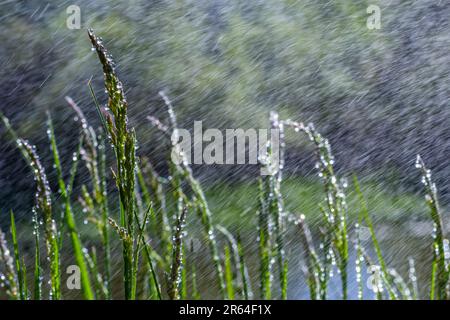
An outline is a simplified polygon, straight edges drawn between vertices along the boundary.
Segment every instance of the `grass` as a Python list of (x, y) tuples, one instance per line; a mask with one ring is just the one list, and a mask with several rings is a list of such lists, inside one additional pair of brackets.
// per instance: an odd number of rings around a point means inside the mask
[[(210, 184), (205, 191), (206, 198), (208, 199), (215, 223), (226, 227), (230, 230), (239, 230), (243, 233), (249, 233), (255, 229), (256, 221), (254, 212), (258, 204), (259, 183), (255, 181), (225, 183), (221, 182)], [(395, 223), (406, 215), (422, 219), (427, 217), (427, 207), (425, 202), (415, 194), (403, 191), (399, 192), (387, 186), (380, 186), (371, 181), (366, 181), (360, 187), (364, 195), (367, 207), (371, 209), (371, 215), (378, 220)], [(323, 185), (314, 178), (296, 177), (287, 177), (283, 179), (281, 188), (286, 212), (294, 212), (298, 215), (303, 214), (311, 225), (321, 224), (321, 217), (317, 214), (318, 204), (323, 197)], [(356, 191), (351, 187), (347, 188), (348, 220), (357, 221), (360, 211), (360, 199)], [(238, 218), (241, 222), (238, 227), (235, 222)]]
[[(95, 131), (74, 101), (66, 96), (66, 101), (81, 121), (80, 140), (67, 174), (63, 169), (50, 115), (48, 115), (47, 129), (58, 191), (51, 190), (45, 169), (34, 146), (17, 135), (7, 118), (0, 114), (3, 124), (33, 173), (36, 189), (35, 205), (33, 209), (33, 284), (27, 283), (28, 273), (22, 248), (24, 238), (19, 239), (14, 214), (10, 214), (10, 235), (0, 230), (0, 290), (10, 299), (62, 299), (66, 297), (62, 277), (61, 256), (68, 253), (63, 246), (65, 238), (70, 239), (73, 258), (80, 271), (81, 292), (84, 299), (200, 299), (208, 294), (199, 288), (198, 275), (204, 268), (195, 257), (195, 243), (188, 233), (201, 234), (204, 240), (199, 246), (207, 251), (208, 272), (214, 276), (216, 285), (209, 288), (215, 297), (226, 299), (288, 299), (294, 265), (286, 251), (295, 246), (303, 247), (304, 275), (311, 299), (329, 299), (330, 281), (338, 274), (342, 299), (349, 299), (350, 268), (355, 267), (358, 298), (363, 299), (362, 275), (364, 268), (380, 277), (374, 291), (377, 299), (406, 299), (421, 298), (418, 286), (430, 287), (429, 299), (447, 299), (450, 271), (448, 260), (448, 242), (445, 238), (442, 213), (438, 201), (438, 190), (431, 178), (431, 174), (420, 157), (416, 161), (424, 184), (425, 202), (421, 204), (414, 195), (372, 192), (379, 187), (369, 183), (363, 188), (354, 176), (351, 191), (346, 181), (337, 176), (329, 142), (313, 126), (280, 118), (273, 112), (270, 117), (271, 128), (280, 130), (282, 140), (287, 129), (308, 138), (315, 151), (319, 181), (283, 176), (283, 158), (277, 166), (270, 161), (274, 146), (269, 144), (261, 166), (273, 173), (252, 183), (210, 186), (206, 191), (196, 178), (177, 144), (171, 146), (181, 161), (168, 160), (169, 177), (161, 177), (147, 159), (138, 157), (136, 131), (128, 125), (127, 112), (129, 107), (112, 59), (100, 39), (90, 29), (88, 34), (103, 68), (108, 107), (102, 107), (90, 82), (88, 86), (103, 127)], [(421, 212), (425, 203), (428, 207), (429, 216), (435, 228), (430, 249), (432, 256), (432, 273), (426, 282), (418, 284), (414, 262), (408, 259), (409, 271), (407, 280), (388, 265), (376, 234), (372, 208), (388, 216), (391, 209), (404, 209)], [(174, 108), (168, 97), (160, 91), (160, 98), (165, 102), (168, 114), (166, 122), (149, 115), (149, 121), (169, 137), (177, 134), (178, 129)], [(112, 251), (117, 240), (121, 242), (122, 252), (120, 266), (123, 275), (119, 285), (115, 279)], [(89, 174), (89, 183), (82, 185), (79, 194), (74, 194), (74, 182), (83, 163)], [(257, 229), (257, 249), (251, 252), (243, 243), (241, 234), (250, 234)], [(94, 228), (94, 233), (86, 234), (76, 218), (79, 208)], [(366, 247), (361, 239), (361, 227), (369, 229), (371, 244)], [(116, 162), (114, 168), (106, 168), (106, 158), (111, 150)], [(294, 232), (302, 243), (288, 241), (288, 234)], [(107, 189), (109, 179), (114, 179), (117, 193)], [(257, 273), (247, 265), (254, 259), (259, 266)], [(350, 258), (354, 242), (356, 259), (354, 267)], [(46, 251), (41, 252), (42, 241), (45, 245)], [(317, 233), (311, 230), (309, 225), (315, 226)]]

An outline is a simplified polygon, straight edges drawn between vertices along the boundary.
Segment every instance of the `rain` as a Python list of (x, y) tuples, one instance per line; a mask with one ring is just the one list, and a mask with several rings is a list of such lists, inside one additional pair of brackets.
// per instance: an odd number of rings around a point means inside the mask
[[(449, 298), (450, 254), (448, 235), (450, 195), (450, 55), (450, 2), (438, 0), (401, 1), (397, 0), (228, 0), (30, 1), (0, 0), (0, 113), (0, 298), (43, 299), (181, 299), (416, 299)], [(259, 161), (194, 161), (208, 152), (225, 156), (229, 130), (248, 133), (275, 128), (280, 137), (251, 147), (249, 135), (233, 148), (233, 156)], [(190, 133), (193, 141), (180, 150), (179, 139)], [(72, 283), (73, 266), (80, 268), (81, 281)], [(17, 239), (20, 258), (18, 263), (13, 238)], [(24, 290), (21, 279), (28, 277), (32, 280)], [(198, 138), (195, 123), (202, 122)], [(278, 163), (270, 157), (279, 152)]]

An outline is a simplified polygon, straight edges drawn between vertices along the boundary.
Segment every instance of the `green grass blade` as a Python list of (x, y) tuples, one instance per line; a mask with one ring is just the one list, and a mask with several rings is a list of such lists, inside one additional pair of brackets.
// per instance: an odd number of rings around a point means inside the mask
[[(136, 207), (135, 186), (136, 164), (136, 138), (134, 129), (128, 128), (128, 119), (127, 115), (128, 103), (125, 97), (123, 86), (116, 73), (112, 58), (104, 46), (102, 40), (95, 35), (90, 28), (88, 35), (102, 65), (104, 76), (104, 84), (108, 98), (108, 109), (104, 115), (99, 108), (98, 101), (96, 107), (105, 129), (114, 148), (117, 166), (117, 174), (114, 175), (119, 193), (121, 220), (121, 226), (125, 228), (129, 236), (133, 238), (135, 230), (135, 215)], [(125, 299), (130, 300), (134, 300), (136, 295), (135, 286), (135, 275), (133, 271), (134, 262), (133, 260), (134, 242), (123, 243), (124, 275)], [(90, 86), (91, 93), (93, 93), (92, 86)]]
[(182, 258), (183, 236), (186, 217), (187, 212), (187, 208), (185, 206), (181, 211), (178, 217), (173, 238), (173, 244), (172, 263), (169, 282), (168, 295), (171, 300), (176, 300), (180, 299), (180, 295), (179, 291), (181, 280), (181, 271), (183, 267), (182, 262)]
[(14, 257), (18, 281), (19, 292), (19, 296), (21, 300), (26, 300), (27, 296), (26, 291), (27, 289), (24, 283), (25, 280), (24, 275), (23, 267), (21, 261), (19, 253), (19, 249), (16, 229), (14, 215), (12, 211), (10, 211), (10, 215), (11, 225), (10, 230), (11, 230), (14, 252)]
[(72, 243), (76, 262), (80, 269), (81, 283), (84, 298), (91, 301), (94, 297), (91, 286), (88, 269), (84, 258), (82, 246), (78, 233), (76, 224), (71, 207), (69, 194), (64, 181), (60, 159), (50, 113), (48, 115), (48, 132), (53, 155), (54, 165), (57, 172), (59, 189), (65, 204), (65, 219)]
[(35, 244), (35, 251), (34, 274), (34, 290), (33, 299), (36, 300), (41, 300), (42, 298), (42, 281), (40, 261), (40, 254), (39, 227), (39, 223), (36, 211), (34, 211), (33, 224), (33, 228)]
[(108, 132), (106, 121), (101, 109), (100, 105), (95, 94), (95, 92), (92, 86), (92, 80), (91, 78), (88, 82), (88, 86), (95, 106), (96, 108), (97, 113), (102, 124), (105, 134), (109, 133)]
[(0, 272), (0, 287), (5, 289), (6, 296), (16, 301), (19, 297), (18, 288), (17, 273), (15, 269), (14, 263), (14, 259), (11, 255), (8, 246), (5, 235), (0, 228), (0, 261), (3, 265), (2, 272)]
[(434, 225), (434, 248), (433, 252), (436, 263), (436, 297), (440, 300), (447, 300), (448, 296), (448, 292), (447, 288), (449, 279), (449, 270), (447, 265), (446, 252), (444, 241), (444, 232), (442, 218), (437, 193), (437, 188), (431, 177), (431, 172), (425, 165), (421, 157), (418, 154), (416, 162), (416, 167), (421, 171), (422, 177), (422, 181), (426, 194), (425, 199), (430, 211), (430, 215)]
[(435, 300), (436, 296), (435, 292), (436, 290), (436, 282), (437, 266), (437, 262), (434, 260), (432, 263), (431, 277), (430, 286), (430, 300)]
[(197, 282), (197, 275), (195, 265), (194, 266), (193, 264), (191, 273), (192, 291), (192, 298), (195, 300), (200, 300), (201, 298), (200, 291), (199, 293)]
[[(153, 260), (151, 256), (151, 252), (150, 247), (145, 241), (144, 233), (145, 229), (144, 230), (147, 220), (148, 222), (148, 216), (152, 211), (152, 206), (150, 205), (144, 217), (144, 222), (141, 227), (138, 223), (138, 229), (139, 235), (137, 239), (138, 243), (142, 244), (146, 259), (150, 269), (151, 273), (152, 282), (155, 288), (154, 288), (157, 294), (158, 299), (162, 301), (161, 291), (158, 279), (156, 272), (154, 268)], [(137, 214), (136, 216), (135, 215), (137, 221)]]
[(224, 251), (225, 269), (225, 277), (227, 292), (227, 296), (229, 300), (233, 300), (234, 298), (234, 285), (233, 283), (234, 277), (231, 265), (231, 260), (230, 249), (228, 245), (225, 245)]
[(359, 199), (360, 209), (360, 214), (365, 223), (369, 229), (373, 244), (377, 257), (379, 263), (383, 274), (383, 278), (385, 279), (388, 292), (391, 299), (396, 299), (396, 296), (392, 289), (392, 285), (391, 281), (392, 277), (390, 276), (378, 242), (373, 225), (372, 221), (370, 217), (366, 202), (363, 194), (360, 187), (359, 182), (355, 174), (353, 177), (355, 190)]
[(241, 241), (239, 236), (238, 235), (237, 244), (239, 259), (240, 270), (243, 287), (243, 296), (245, 300), (248, 300), (253, 298), (253, 293), (251, 289), (250, 280), (247, 268), (245, 263), (244, 252)]
[(271, 287), (272, 283), (271, 264), (271, 257), (272, 253), (270, 240), (271, 236), (270, 227), (269, 216), (265, 197), (267, 193), (266, 189), (268, 184), (263, 179), (259, 179), (259, 208), (258, 212), (259, 220), (258, 218), (259, 246), (260, 268), (260, 298), (268, 300), (271, 299)]
[(97, 256), (95, 247), (91, 247), (91, 253), (90, 255), (88, 251), (85, 251), (85, 259), (88, 267), (93, 278), (94, 285), (95, 291), (95, 299), (98, 300), (102, 298), (103, 297), (107, 298), (108, 296), (107, 288), (106, 288), (101, 275), (99, 272), (98, 267)]
[(161, 289), (160, 285), (159, 284), (158, 277), (154, 268), (153, 260), (151, 256), (151, 251), (150, 247), (147, 243), (143, 242), (142, 244), (144, 248), (144, 251), (147, 262), (150, 268), (152, 280), (157, 294), (158, 300), (162, 300)]
[[(225, 282), (223, 270), (219, 255), (218, 245), (217, 244), (214, 226), (212, 222), (212, 214), (209, 208), (206, 198), (199, 182), (195, 179), (191, 168), (185, 158), (186, 156), (180, 149), (178, 153), (184, 160), (179, 163), (171, 163), (180, 176), (184, 177), (192, 190), (196, 200), (194, 202), (197, 208), (204, 229), (204, 233), (209, 247), (216, 273), (219, 289), (222, 296), (226, 298)], [(178, 149), (179, 147), (174, 141), (178, 141), (178, 128), (176, 118), (171, 101), (169, 99), (161, 90), (159, 94), (164, 101), (167, 107), (174, 139), (172, 139), (173, 147)]]
[(182, 266), (183, 266), (181, 270), (180, 297), (181, 300), (186, 300), (187, 298), (187, 261), (185, 252), (185, 248), (183, 245), (182, 250)]
[(106, 175), (106, 164), (105, 145), (104, 141), (100, 147), (100, 154), (99, 158), (100, 162), (100, 192), (101, 196), (102, 228), (102, 239), (104, 255), (104, 269), (105, 279), (107, 291), (107, 300), (112, 298), (111, 271), (111, 255), (110, 234), (110, 230), (108, 220), (109, 216), (108, 201), (108, 197)]

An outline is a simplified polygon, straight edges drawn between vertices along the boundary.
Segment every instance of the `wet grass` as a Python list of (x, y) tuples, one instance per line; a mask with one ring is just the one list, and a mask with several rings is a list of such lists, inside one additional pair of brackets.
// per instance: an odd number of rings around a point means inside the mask
[[(215, 222), (232, 230), (237, 228), (243, 232), (249, 232), (255, 229), (254, 209), (257, 205), (258, 187), (258, 181), (249, 182), (221, 183), (209, 185), (205, 193), (211, 208)], [(378, 220), (396, 222), (407, 216), (418, 219), (424, 219), (427, 215), (427, 208), (422, 198), (413, 193), (399, 192), (387, 186), (381, 186), (371, 181), (366, 181), (360, 186), (366, 198), (367, 205), (371, 210), (371, 215)], [(322, 197), (323, 187), (317, 179), (301, 177), (290, 177), (283, 180), (281, 189), (283, 194), (286, 211), (305, 215), (311, 225), (315, 225), (320, 222), (320, 217), (317, 213), (317, 205)], [(348, 188), (347, 199), (349, 210), (349, 220), (357, 221), (359, 209), (359, 199), (356, 191)], [(237, 218), (243, 222), (238, 226), (234, 225)], [(350, 179), (349, 184), (353, 184)]]
[[(56, 137), (50, 115), (46, 126), (59, 190), (52, 190), (37, 150), (31, 143), (19, 137), (7, 119), (1, 114), (2, 122), (33, 172), (36, 189), (35, 206), (31, 210), (34, 239), (33, 270), (27, 270), (22, 246), (25, 239), (21, 237), (12, 212), (10, 233), (0, 232), (0, 280), (3, 294), (12, 299), (62, 299), (70, 296), (62, 279), (62, 256), (71, 251), (77, 267), (82, 299), (177, 299), (211, 297), (226, 299), (289, 299), (290, 274), (295, 270), (286, 252), (293, 246), (303, 246), (304, 275), (311, 299), (328, 299), (331, 279), (338, 277), (340, 284), (341, 299), (348, 299), (352, 280), (358, 283), (358, 297), (363, 299), (362, 270), (369, 270), (377, 280), (372, 287), (376, 299), (409, 299), (416, 298), (447, 299), (449, 279), (449, 245), (445, 235), (437, 188), (431, 179), (431, 174), (419, 156), (416, 165), (421, 175), (429, 217), (435, 227), (429, 249), (433, 256), (432, 273), (426, 283), (417, 283), (413, 261), (404, 261), (412, 266), (406, 278), (388, 265), (383, 255), (372, 218), (380, 213), (391, 218), (397, 210), (421, 214), (425, 207), (415, 196), (402, 193), (396, 196), (388, 192), (371, 192), (379, 187), (371, 184), (361, 187), (356, 177), (350, 183), (338, 176), (334, 167), (334, 158), (328, 141), (313, 126), (278, 118), (276, 112), (270, 115), (270, 126), (283, 132), (288, 129), (308, 139), (315, 151), (319, 181), (296, 178), (283, 179), (283, 158), (279, 164), (271, 163), (272, 145), (268, 146), (260, 165), (271, 174), (250, 183), (210, 186), (205, 190), (195, 176), (179, 146), (172, 140), (172, 152), (179, 160), (168, 157), (169, 176), (160, 177), (148, 161), (140, 157), (136, 147), (139, 140), (127, 119), (128, 105), (123, 87), (115, 70), (114, 63), (99, 37), (89, 30), (89, 37), (103, 68), (107, 105), (101, 106), (90, 83), (94, 105), (103, 125), (98, 131), (91, 127), (75, 102), (67, 97), (67, 102), (80, 119), (80, 141), (69, 168), (62, 168)], [(178, 129), (174, 108), (166, 94), (159, 92), (167, 108), (167, 121), (161, 121), (150, 115), (149, 120), (168, 137), (177, 137)], [(204, 250), (208, 272), (215, 280), (208, 293), (198, 290), (198, 271), (206, 269), (194, 258), (194, 252)], [(81, 164), (88, 169), (90, 181), (82, 186), (80, 194), (73, 194), (73, 184)], [(251, 252), (241, 243), (243, 233), (255, 236), (258, 252)], [(111, 253), (117, 242), (121, 244), (120, 276), (112, 276), (117, 264)], [(371, 238), (370, 247), (362, 245), (360, 229), (368, 228)], [(90, 234), (84, 234), (85, 228), (80, 228), (79, 214), (94, 227)], [(106, 168), (105, 158), (110, 152), (114, 155), (115, 167)], [(247, 265), (256, 254), (259, 267), (257, 273)], [(417, 286), (431, 287), (427, 296), (419, 296)], [(116, 193), (108, 192), (107, 186), (110, 179), (116, 183)], [(297, 234), (298, 241), (287, 241), (287, 233)], [(203, 239), (198, 246), (191, 235), (199, 236)], [(350, 267), (356, 270), (355, 279), (351, 279)], [(350, 260), (351, 252), (356, 253), (356, 263)], [(71, 245), (69, 249), (64, 246), (66, 237)], [(26, 282), (32, 273), (33, 285)]]

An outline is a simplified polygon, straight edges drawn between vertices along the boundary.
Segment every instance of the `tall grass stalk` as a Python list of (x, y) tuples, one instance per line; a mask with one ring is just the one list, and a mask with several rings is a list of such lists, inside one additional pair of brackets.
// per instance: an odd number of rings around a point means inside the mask
[[(111, 299), (111, 265), (109, 225), (108, 220), (109, 215), (107, 189), (106, 174), (106, 163), (105, 144), (102, 137), (98, 137), (93, 127), (88, 122), (80, 107), (76, 104), (72, 98), (66, 96), (65, 98), (70, 107), (74, 110), (81, 125), (81, 130), (83, 139), (80, 152), (90, 175), (92, 182), (92, 197), (95, 201), (99, 209), (93, 210), (92, 215), (95, 216), (97, 212), (99, 217), (95, 218), (97, 229), (102, 240), (104, 267), (104, 279), (107, 290), (107, 299)], [(89, 83), (90, 89), (97, 109), (99, 109), (97, 100), (93, 91), (91, 84)], [(101, 143), (98, 142), (100, 139)]]
[(172, 133), (172, 154), (180, 159), (174, 164), (176, 169), (189, 185), (195, 197), (194, 203), (199, 213), (212, 257), (216, 272), (217, 280), (220, 292), (223, 298), (226, 298), (225, 281), (223, 269), (220, 261), (219, 252), (216, 239), (215, 230), (212, 221), (212, 216), (205, 196), (199, 182), (195, 179), (192, 171), (189, 165), (185, 155), (178, 144), (179, 140), (178, 129), (176, 118), (172, 104), (168, 97), (162, 91), (159, 93), (167, 106)]
[(187, 212), (187, 207), (181, 208), (181, 210), (177, 218), (177, 221), (173, 236), (172, 263), (170, 274), (169, 287), (168, 295), (171, 300), (176, 300), (180, 299), (181, 271), (183, 267), (182, 261), (183, 257), (183, 236)]
[(434, 298), (434, 290), (436, 290), (436, 298), (446, 300), (448, 296), (447, 288), (449, 279), (450, 271), (446, 259), (446, 257), (449, 253), (445, 246), (444, 242), (447, 241), (444, 237), (443, 225), (442, 220), (442, 216), (437, 196), (437, 188), (431, 177), (431, 172), (425, 165), (421, 157), (418, 154), (416, 161), (416, 167), (421, 171), (422, 179), (422, 183), (425, 189), (425, 200), (430, 210), (430, 214), (434, 225), (433, 238), (434, 236), (433, 251), (433, 270), (431, 282), (431, 297)]
[(0, 113), (0, 117), (4, 125), (11, 136), (14, 140), (18, 149), (19, 149), (28, 165), (32, 170), (37, 187), (36, 198), (36, 209), (41, 212), (43, 218), (47, 252), (48, 259), (50, 263), (50, 299), (58, 300), (61, 298), (60, 273), (60, 265), (58, 235), (56, 224), (53, 218), (52, 209), (51, 191), (45, 171), (36, 152), (36, 148), (27, 141), (23, 139), (19, 138), (17, 134), (11, 126), (9, 120), (4, 115)]
[(412, 296), (414, 300), (420, 299), (419, 298), (419, 293), (417, 277), (416, 272), (415, 263), (413, 258), (409, 258), (408, 261), (409, 265), (409, 269), (408, 276), (410, 284), (412, 288)]
[[(155, 270), (152, 255), (150, 254), (154, 251), (150, 248), (150, 245), (144, 242), (142, 245), (144, 249), (145, 257), (150, 270), (151, 276), (150, 274), (151, 284), (150, 288), (152, 292), (155, 291), (158, 300), (162, 300), (161, 288), (159, 282), (158, 277)], [(141, 238), (141, 241), (144, 241), (144, 238)]]
[(36, 152), (36, 148), (23, 139), (19, 139), (17, 143), (19, 148), (23, 148), (29, 159), (29, 164), (34, 173), (37, 185), (37, 192), (36, 196), (37, 200), (37, 209), (43, 213), (44, 226), (46, 239), (47, 251), (50, 263), (50, 285), (51, 287), (50, 298), (58, 301), (61, 297), (60, 268), (59, 248), (58, 239), (58, 235), (55, 221), (52, 216), (52, 210), (51, 193), (45, 170), (41, 164)]
[(272, 225), (270, 221), (271, 219), (266, 200), (266, 195), (269, 193), (268, 188), (268, 179), (259, 178), (259, 193), (258, 224), (258, 236), (260, 264), (260, 284), (259, 288), (260, 294), (260, 298), (268, 300), (271, 299), (272, 291), (272, 249), (271, 241)]
[(360, 211), (359, 218), (360, 222), (364, 222), (367, 226), (369, 230), (371, 237), (372, 243), (375, 250), (382, 274), (382, 279), (383, 279), (389, 295), (390, 299), (396, 299), (397, 297), (392, 287), (392, 280), (390, 275), (385, 261), (383, 257), (382, 253), (369, 213), (365, 198), (361, 190), (359, 182), (355, 174), (353, 178), (354, 187), (358, 197), (359, 201), (359, 205)]
[[(162, 299), (161, 291), (158, 278), (154, 266), (152, 255), (154, 251), (149, 244), (145, 242), (145, 236), (144, 234), (146, 225), (150, 214), (154, 214), (151, 203), (143, 219), (142, 225), (137, 224), (138, 232), (137, 242), (141, 245), (137, 248), (143, 247), (144, 252), (151, 275), (151, 284), (150, 288), (151, 292), (156, 291), (157, 298), (160, 300)], [(140, 252), (137, 249), (136, 252)], [(137, 215), (136, 218), (137, 220)]]
[[(194, 263), (192, 263), (190, 267), (191, 279), (192, 292), (191, 295), (194, 300), (199, 300), (202, 298), (198, 289), (197, 278), (197, 273), (196, 268)], [(190, 247), (190, 252), (192, 256), (194, 251), (194, 246), (192, 241), (191, 240)]]
[(64, 216), (71, 240), (76, 262), (80, 270), (81, 285), (84, 298), (91, 301), (94, 297), (91, 286), (88, 269), (83, 254), (83, 246), (80, 239), (74, 216), (72, 211), (70, 199), (69, 186), (64, 181), (62, 169), (52, 122), (50, 115), (48, 115), (48, 134), (52, 151), (54, 164), (57, 174), (59, 190), (64, 204), (64, 208), (65, 212)]
[[(224, 249), (224, 266), (225, 278), (227, 294), (228, 299), (232, 300), (235, 299), (235, 295), (238, 290), (242, 290), (244, 279), (240, 278), (241, 261), (239, 255), (239, 250), (237, 242), (232, 235), (225, 227), (219, 225), (215, 228), (226, 237), (228, 244), (225, 244)], [(236, 269), (236, 277), (234, 271)]]
[(42, 283), (41, 268), (41, 264), (40, 260), (41, 258), (40, 247), (39, 224), (39, 222), (36, 210), (33, 207), (33, 227), (35, 250), (34, 273), (34, 283), (33, 300), (41, 300), (42, 296)]
[(138, 172), (138, 179), (145, 198), (147, 199), (146, 202), (152, 202), (155, 214), (153, 217), (155, 236), (161, 242), (160, 246), (162, 250), (162, 254), (167, 260), (170, 259), (171, 241), (171, 229), (166, 204), (166, 197), (164, 191), (164, 185), (168, 182), (158, 174), (147, 158), (141, 158), (141, 168)]
[(358, 291), (357, 295), (359, 300), (363, 300), (363, 289), (362, 272), (362, 268), (364, 261), (364, 259), (361, 240), (361, 225), (362, 221), (361, 214), (358, 219), (358, 223), (355, 226), (355, 233), (356, 237), (355, 250), (356, 251), (355, 266), (356, 279), (358, 287)]
[(329, 275), (327, 268), (324, 267), (316, 251), (311, 234), (311, 232), (307, 223), (304, 215), (300, 215), (300, 217), (296, 220), (296, 224), (299, 226), (301, 238), (304, 245), (305, 258), (306, 262), (306, 268), (305, 272), (310, 292), (310, 299), (315, 300), (320, 299), (325, 300), (326, 298)]
[(17, 274), (14, 265), (14, 260), (9, 249), (4, 233), (0, 229), (0, 262), (2, 263), (4, 271), (2, 272), (0, 268), (0, 283), (1, 287), (5, 288), (6, 294), (9, 298), (15, 300), (19, 298), (19, 294)]
[(184, 244), (182, 247), (182, 262), (181, 260), (182, 267), (180, 273), (180, 298), (181, 300), (185, 300), (187, 299), (188, 291), (188, 276), (187, 263), (186, 250)]
[[(278, 265), (281, 295), (281, 299), (287, 299), (287, 262), (284, 250), (284, 235), (285, 215), (281, 190), (282, 177), (282, 173), (284, 165), (284, 123), (279, 120), (279, 114), (271, 111), (270, 120), (272, 130), (278, 131), (279, 139), (279, 151), (270, 142), (269, 149), (269, 157), (276, 153), (279, 153), (279, 159), (278, 166), (273, 174), (269, 176), (270, 191), (269, 194), (269, 208), (270, 212), (273, 217), (275, 240), (275, 252)], [(273, 137), (271, 139), (272, 142)]]
[(225, 245), (224, 250), (224, 256), (225, 268), (224, 266), (225, 273), (225, 277), (227, 293), (227, 297), (229, 300), (233, 300), (235, 296), (234, 287), (234, 276), (232, 268), (232, 263), (231, 258), (230, 249), (229, 245)]
[(332, 254), (336, 261), (341, 280), (342, 288), (342, 296), (344, 300), (348, 298), (348, 274), (347, 269), (349, 257), (348, 233), (347, 220), (347, 210), (346, 197), (344, 191), (345, 182), (339, 182), (335, 174), (334, 165), (334, 159), (329, 142), (318, 132), (312, 124), (306, 126), (302, 123), (298, 123), (290, 120), (284, 120), (285, 125), (293, 128), (296, 132), (301, 131), (305, 133), (309, 139), (315, 145), (317, 160), (316, 167), (323, 182), (326, 197), (320, 208), (324, 219), (325, 227), (325, 235), (330, 238), (325, 241), (325, 248), (330, 245), (330, 252), (325, 252), (327, 264), (333, 260)]
[(241, 292), (245, 300), (252, 299), (253, 295), (248, 269), (245, 263), (244, 254), (241, 241), (239, 235), (236, 240), (233, 235), (224, 227), (219, 225), (215, 228), (225, 236), (227, 240), (232, 253), (232, 260), (235, 267), (236, 273), (237, 271), (236, 281), (239, 285), (236, 286)]
[[(92, 44), (96, 51), (103, 67), (105, 88), (109, 98), (108, 103), (108, 110), (104, 111), (105, 122), (107, 131), (115, 152), (117, 164), (117, 173), (115, 173), (116, 184), (119, 191), (121, 218), (120, 216), (121, 225), (126, 229), (130, 238), (134, 233), (135, 203), (135, 180), (136, 160), (135, 156), (136, 140), (134, 130), (128, 128), (127, 121), (127, 114), (128, 104), (126, 100), (122, 84), (117, 76), (112, 58), (107, 51), (102, 42), (90, 29), (88, 34)], [(134, 240), (131, 237), (131, 242), (123, 244), (125, 299), (134, 299), (136, 294), (136, 273), (133, 257)]]
[(243, 298), (246, 300), (253, 299), (254, 294), (252, 290), (250, 278), (247, 266), (246, 265), (244, 252), (241, 240), (238, 234), (237, 244), (237, 248), (239, 257), (239, 270), (241, 275), (242, 283)]
[(14, 252), (14, 256), (15, 266), (17, 273), (17, 280), (20, 300), (24, 300), (28, 299), (26, 281), (26, 274), (25, 265), (21, 261), (19, 250), (15, 220), (13, 212), (11, 210), (10, 215), (11, 228), (10, 228), (12, 237)]
[(95, 299), (99, 300), (100, 299), (108, 298), (108, 290), (98, 268), (97, 255), (95, 247), (92, 247), (90, 251), (85, 250), (84, 254), (86, 261), (88, 267), (93, 280), (95, 292)]

